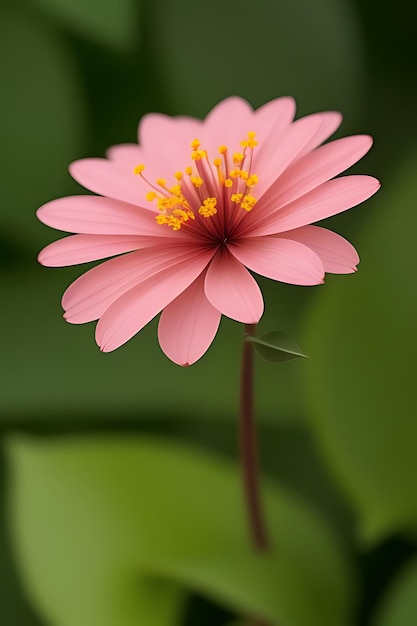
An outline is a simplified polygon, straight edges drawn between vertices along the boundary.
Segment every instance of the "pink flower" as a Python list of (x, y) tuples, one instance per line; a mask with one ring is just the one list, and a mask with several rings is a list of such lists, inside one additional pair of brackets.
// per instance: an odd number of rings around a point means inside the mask
[(80, 195), (53, 200), (38, 209), (39, 220), (54, 228), (76, 234), (59, 240), (44, 248), (38, 260), (46, 266), (66, 266), (117, 256), (88, 271), (67, 288), (62, 300), (66, 320), (75, 324), (98, 320), (95, 337), (102, 351), (113, 351), (131, 338), (162, 310), (157, 335), (162, 349), (171, 360), (183, 366), (194, 363), (207, 351), (217, 331), (221, 314), (243, 323), (256, 324), (262, 316), (264, 305), (261, 291), (250, 271), (278, 281), (299, 285), (322, 284), (325, 273), (354, 273), (359, 259), (354, 247), (342, 237), (322, 227), (308, 225), (362, 203), (379, 189), (379, 182), (371, 176), (355, 175), (333, 178), (362, 158), (372, 145), (372, 138), (362, 135), (343, 138), (321, 145), (341, 124), (341, 114), (334, 112), (315, 114), (293, 121), (296, 105), (291, 97), (279, 98), (254, 111), (246, 101), (233, 96), (218, 104), (203, 121), (185, 117), (173, 118), (159, 114), (145, 115), (139, 126), (139, 143), (111, 147), (106, 159), (82, 159), (71, 164), (70, 173), (82, 186), (99, 195)]

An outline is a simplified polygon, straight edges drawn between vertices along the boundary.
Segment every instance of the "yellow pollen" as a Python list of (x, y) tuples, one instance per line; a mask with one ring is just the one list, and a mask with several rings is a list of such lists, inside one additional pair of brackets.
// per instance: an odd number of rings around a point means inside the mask
[(175, 180), (181, 181), (183, 177), (183, 175), (181, 171), (179, 171), (175, 173), (174, 176), (177, 179)]
[(198, 149), (200, 146), (201, 145), (199, 140), (196, 138), (191, 142), (190, 147), (194, 149), (192, 150), (198, 150)]
[(201, 177), (196, 176), (192, 176), (191, 179), (192, 184), (197, 188), (198, 188), (202, 186), (204, 181), (203, 180)]
[(199, 214), (206, 218), (210, 217), (216, 214), (217, 212), (216, 203), (217, 205), (217, 200), (214, 196), (209, 198), (205, 199), (202, 206), (200, 206), (199, 210)]
[(136, 166), (135, 165), (134, 171), (133, 169), (135, 175), (139, 175), (144, 171), (145, 167), (145, 165), (144, 164), (140, 164)]
[(227, 146), (223, 145), (221, 145), (218, 150), (220, 154), (225, 154), (227, 151)]
[(252, 174), (252, 175), (248, 177), (247, 182), (247, 186), (250, 187), (251, 187), (257, 184), (259, 180), (257, 175), (256, 174)]
[(246, 148), (247, 147), (252, 149), (258, 145), (258, 141), (255, 140), (256, 133), (252, 131), (249, 131), (247, 135), (248, 139), (241, 141), (240, 144), (241, 146)]
[(182, 196), (181, 188), (179, 184), (177, 184), (170, 188), (169, 187), (169, 192), (173, 194), (174, 196), (178, 197)]
[(244, 154), (240, 153), (234, 153), (233, 156), (233, 161), (235, 165), (240, 165), (244, 159)]
[(166, 179), (162, 178), (158, 178), (157, 180), (156, 178), (156, 184), (162, 187), (163, 188), (165, 188), (166, 184)]
[(252, 195), (245, 195), (241, 203), (241, 207), (247, 211), (248, 213), (253, 208), (257, 201)]
[(185, 169), (185, 173), (190, 176), (191, 176), (192, 172), (192, 170), (191, 166), (187, 166)]
[(157, 223), (161, 225), (166, 224), (171, 227), (172, 227), (174, 231), (176, 231), (180, 229), (182, 225), (183, 222), (179, 219), (171, 215), (164, 215), (160, 214), (162, 215), (157, 215), (156, 218)]
[(216, 158), (213, 160), (213, 164), (216, 166), (214, 167), (220, 167), (222, 163), (222, 162), (221, 158)]
[(231, 201), (236, 203), (240, 203), (242, 200), (243, 194), (241, 193), (235, 193), (231, 195)]
[(224, 182), (225, 186), (229, 188), (233, 186), (233, 181), (229, 178), (227, 178)]
[(157, 193), (154, 191), (149, 191), (146, 195), (146, 199), (149, 201), (153, 201), (157, 196)]
[(206, 156), (206, 152), (203, 150), (193, 150), (191, 154), (191, 155), (192, 160), (201, 160), (205, 158)]
[(243, 180), (248, 180), (249, 175), (247, 171), (243, 170), (241, 170), (239, 174), (240, 178)]

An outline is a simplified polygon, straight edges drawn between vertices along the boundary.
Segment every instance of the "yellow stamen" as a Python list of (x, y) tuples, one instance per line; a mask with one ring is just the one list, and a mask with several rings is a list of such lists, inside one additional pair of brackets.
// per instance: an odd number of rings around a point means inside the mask
[(191, 176), (191, 181), (193, 185), (197, 188), (201, 187), (202, 186), (204, 181), (203, 180), (201, 177), (197, 176)]
[(181, 186), (178, 184), (170, 188), (169, 187), (169, 192), (173, 194), (174, 196), (178, 197), (182, 197)]
[(217, 205), (217, 200), (214, 196), (209, 198), (205, 199), (202, 206), (200, 206), (199, 210), (199, 214), (206, 218), (210, 217), (216, 214), (217, 212), (216, 203)]
[(247, 148), (247, 147), (252, 149), (258, 145), (258, 143), (255, 139), (256, 134), (252, 131), (249, 131), (247, 135), (248, 139), (241, 141), (240, 144), (243, 147)]
[(135, 165), (134, 171), (133, 169), (135, 175), (139, 175), (144, 171), (145, 167), (145, 165), (144, 164), (140, 164), (136, 166)]
[[(255, 132), (247, 132), (247, 138), (240, 142), (243, 150), (235, 153), (229, 158), (227, 145), (221, 145), (218, 150), (222, 158), (217, 157), (213, 161), (209, 162), (207, 151), (201, 148), (200, 142), (196, 137), (191, 143), (191, 159), (196, 162), (194, 168), (190, 166), (185, 167), (184, 171), (197, 191), (201, 204), (197, 211), (202, 217), (207, 218), (214, 216), (218, 211), (217, 206), (218, 199), (214, 196), (203, 199), (206, 192), (205, 182), (210, 190), (215, 183), (213, 166), (217, 169), (218, 184), (222, 190), (222, 204), (230, 204), (232, 208), (237, 204), (249, 213), (258, 200), (249, 192), (258, 182), (258, 176), (251, 172), (253, 156), (253, 149), (259, 144), (255, 139)], [(154, 185), (143, 176), (145, 164), (139, 164), (134, 169), (134, 173), (141, 176), (153, 189), (146, 194), (146, 199), (151, 202), (155, 201), (159, 212), (155, 217), (158, 224), (167, 225), (175, 231), (179, 230), (183, 224), (195, 219), (195, 215), (182, 189), (183, 172), (179, 171), (174, 173), (175, 184), (168, 188), (166, 178), (157, 178)], [(231, 195), (225, 193), (224, 188), (231, 188)], [(206, 158), (207, 165), (198, 162)], [(246, 169), (241, 168), (246, 162)], [(189, 201), (194, 204), (194, 199)]]
[(174, 231), (176, 231), (180, 229), (182, 225), (183, 222), (179, 219), (171, 215), (166, 215), (160, 214), (162, 215), (157, 215), (156, 218), (157, 223), (161, 225), (166, 224), (171, 227), (172, 227)]
[(246, 195), (241, 203), (241, 207), (247, 211), (248, 212), (252, 210), (257, 201), (252, 195)]
[(191, 159), (197, 161), (206, 158), (206, 151), (202, 150), (193, 150), (191, 154)]
[(240, 165), (244, 159), (245, 157), (243, 153), (234, 153), (233, 156), (233, 161), (236, 166)]

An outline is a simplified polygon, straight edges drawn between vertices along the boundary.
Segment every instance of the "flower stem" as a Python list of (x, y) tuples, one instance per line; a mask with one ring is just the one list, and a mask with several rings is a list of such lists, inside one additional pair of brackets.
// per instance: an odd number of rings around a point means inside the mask
[[(254, 394), (253, 390), (254, 358), (253, 346), (250, 342), (244, 341), (242, 357), (240, 388), (240, 411), (239, 428), (240, 458), (245, 502), (248, 522), (251, 539), (255, 549), (260, 552), (267, 552), (270, 548), (270, 542), (262, 509), (260, 491), (257, 437), (254, 413)], [(244, 334), (255, 336), (256, 325), (245, 325)], [(250, 626), (268, 626), (263, 620), (253, 619)]]

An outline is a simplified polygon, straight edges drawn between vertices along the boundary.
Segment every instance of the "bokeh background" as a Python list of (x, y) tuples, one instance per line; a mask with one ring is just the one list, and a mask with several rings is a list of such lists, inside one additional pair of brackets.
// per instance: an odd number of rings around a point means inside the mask
[[(204, 2), (184, 0), (3, 0), (0, 10), (1, 262), (1, 412), (0, 622), (6, 626), (220, 626), (237, 621), (242, 614), (257, 613), (282, 626), (412, 626), (417, 623), (417, 410), (416, 393), (417, 247), (417, 33), (408, 2), (382, 3), (375, 0), (237, 0)], [(356, 275), (327, 277), (326, 285), (309, 289), (262, 281), (267, 308), (259, 330), (285, 329), (311, 358), (281, 366), (257, 361), (257, 400), (266, 507), (277, 548), (271, 559), (258, 560), (248, 549), (237, 474), (236, 413), (242, 328), (225, 319), (213, 347), (199, 363), (185, 370), (170, 363), (157, 346), (155, 321), (116, 353), (102, 355), (94, 343), (94, 325), (72, 326), (63, 322), (59, 300), (65, 288), (85, 268), (47, 269), (37, 266), (36, 253), (57, 234), (35, 221), (36, 206), (56, 197), (82, 191), (67, 175), (68, 163), (83, 156), (102, 156), (109, 145), (135, 141), (138, 121), (147, 111), (204, 116), (220, 99), (236, 93), (256, 107), (279, 95), (296, 96), (299, 115), (325, 110), (342, 110), (345, 120), (339, 135), (368, 132), (376, 139), (373, 150), (352, 170), (381, 178), (383, 189), (367, 203), (327, 221), (327, 225), (353, 242), (363, 259)]]

